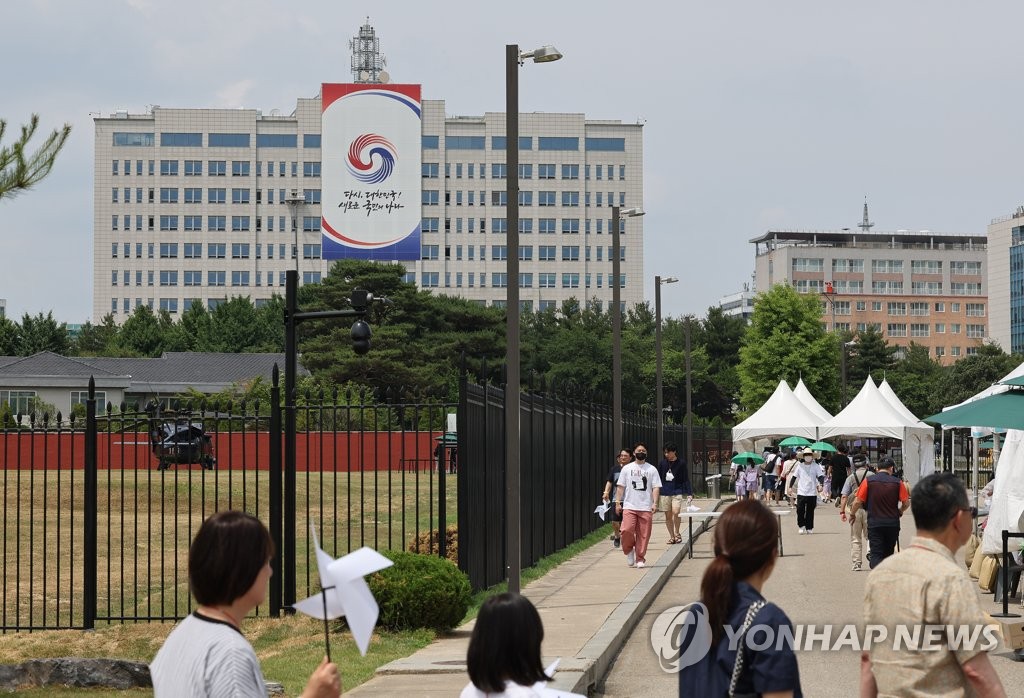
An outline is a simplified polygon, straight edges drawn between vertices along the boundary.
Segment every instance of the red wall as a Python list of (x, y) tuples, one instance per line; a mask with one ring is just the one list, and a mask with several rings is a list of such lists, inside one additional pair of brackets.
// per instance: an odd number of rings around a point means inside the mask
[[(296, 453), (296, 467), (298, 471), (398, 470), (404, 465), (406, 469), (428, 469), (433, 458), (434, 433), (424, 432), (316, 432), (297, 434)], [(84, 433), (35, 433), (10, 431), (0, 433), (0, 469), (82, 469), (84, 462)], [(269, 469), (269, 432), (249, 433), (215, 433), (211, 435), (218, 469)], [(97, 438), (98, 468), (155, 468), (158, 462), (151, 454), (147, 434), (116, 434), (98, 433)]]

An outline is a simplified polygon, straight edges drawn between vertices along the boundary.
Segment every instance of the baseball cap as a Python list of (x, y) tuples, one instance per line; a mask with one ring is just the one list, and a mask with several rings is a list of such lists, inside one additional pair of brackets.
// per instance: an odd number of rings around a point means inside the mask
[(867, 457), (862, 454), (855, 454), (852, 459), (852, 463), (855, 465), (863, 465), (867, 463)]

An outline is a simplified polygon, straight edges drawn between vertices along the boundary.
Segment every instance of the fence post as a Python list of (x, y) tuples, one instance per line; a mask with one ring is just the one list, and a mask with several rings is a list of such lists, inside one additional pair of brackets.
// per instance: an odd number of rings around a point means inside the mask
[(282, 433), (281, 400), (279, 381), (279, 367), (275, 362), (272, 372), (272, 385), (270, 393), (269, 452), (269, 527), (275, 550), (271, 564), (273, 573), (270, 579), (269, 604), (269, 614), (275, 617), (280, 615), (282, 604), (282, 558), (283, 541), (282, 528), (283, 524), (282, 505)]
[(446, 424), (437, 450), (437, 459), (436, 463), (438, 475), (438, 553), (441, 558), (446, 558), (446, 539), (447, 535), (446, 514), (446, 467), (449, 456), (447, 440)]
[(91, 376), (88, 385), (88, 395), (86, 403), (86, 419), (84, 465), (83, 576), (83, 628), (94, 629), (97, 610), (97, 528), (98, 524), (97, 497), (98, 480), (97, 475), (97, 430), (95, 384), (94, 377)]
[(296, 270), (287, 270), (286, 276), (285, 338), (286, 342), (285, 401), (284, 465), (283, 541), (287, 547), (283, 554), (282, 587), (283, 598), (282, 605), (289, 609), (296, 602), (296, 500), (296, 403), (297, 345), (296, 326), (298, 277)]

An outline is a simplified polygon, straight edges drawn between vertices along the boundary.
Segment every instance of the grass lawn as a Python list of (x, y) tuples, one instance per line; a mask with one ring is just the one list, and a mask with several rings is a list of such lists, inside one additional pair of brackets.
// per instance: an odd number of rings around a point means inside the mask
[[(221, 508), (243, 509), (269, 521), (269, 478), (266, 472), (212, 471), (182, 468), (159, 473), (153, 470), (115, 470), (99, 472), (98, 573), (98, 614), (101, 622), (129, 622), (139, 617), (172, 620), (186, 615), (191, 609), (187, 585), (187, 553), (191, 539), (204, 517)], [(0, 577), (4, 590), (0, 598), (0, 626), (67, 627), (81, 624), (83, 549), (83, 477), (81, 472), (4, 471), (0, 476)], [(418, 534), (438, 527), (438, 474), (426, 471), (370, 471), (346, 473), (298, 473), (296, 484), (296, 573), (298, 599), (318, 589), (314, 557), (309, 544), (309, 521), (315, 521), (323, 548), (336, 557), (364, 545), (380, 549), (406, 548)], [(455, 523), (457, 493), (455, 476), (446, 476), (447, 523)]]

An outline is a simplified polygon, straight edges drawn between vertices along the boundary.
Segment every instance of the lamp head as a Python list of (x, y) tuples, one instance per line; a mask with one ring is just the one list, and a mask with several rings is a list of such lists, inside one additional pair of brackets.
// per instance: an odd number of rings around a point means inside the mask
[(645, 215), (645, 212), (639, 208), (634, 207), (632, 208), (621, 209), (619, 212), (620, 216), (627, 217), (637, 217)]
[(557, 61), (564, 56), (556, 48), (550, 45), (547, 45), (531, 51), (524, 51), (520, 53), (520, 64), (527, 59), (531, 59), (536, 63), (543, 63)]
[(678, 278), (674, 277), (664, 277), (660, 279), (660, 283), (663, 284), (669, 284), (678, 282)]

